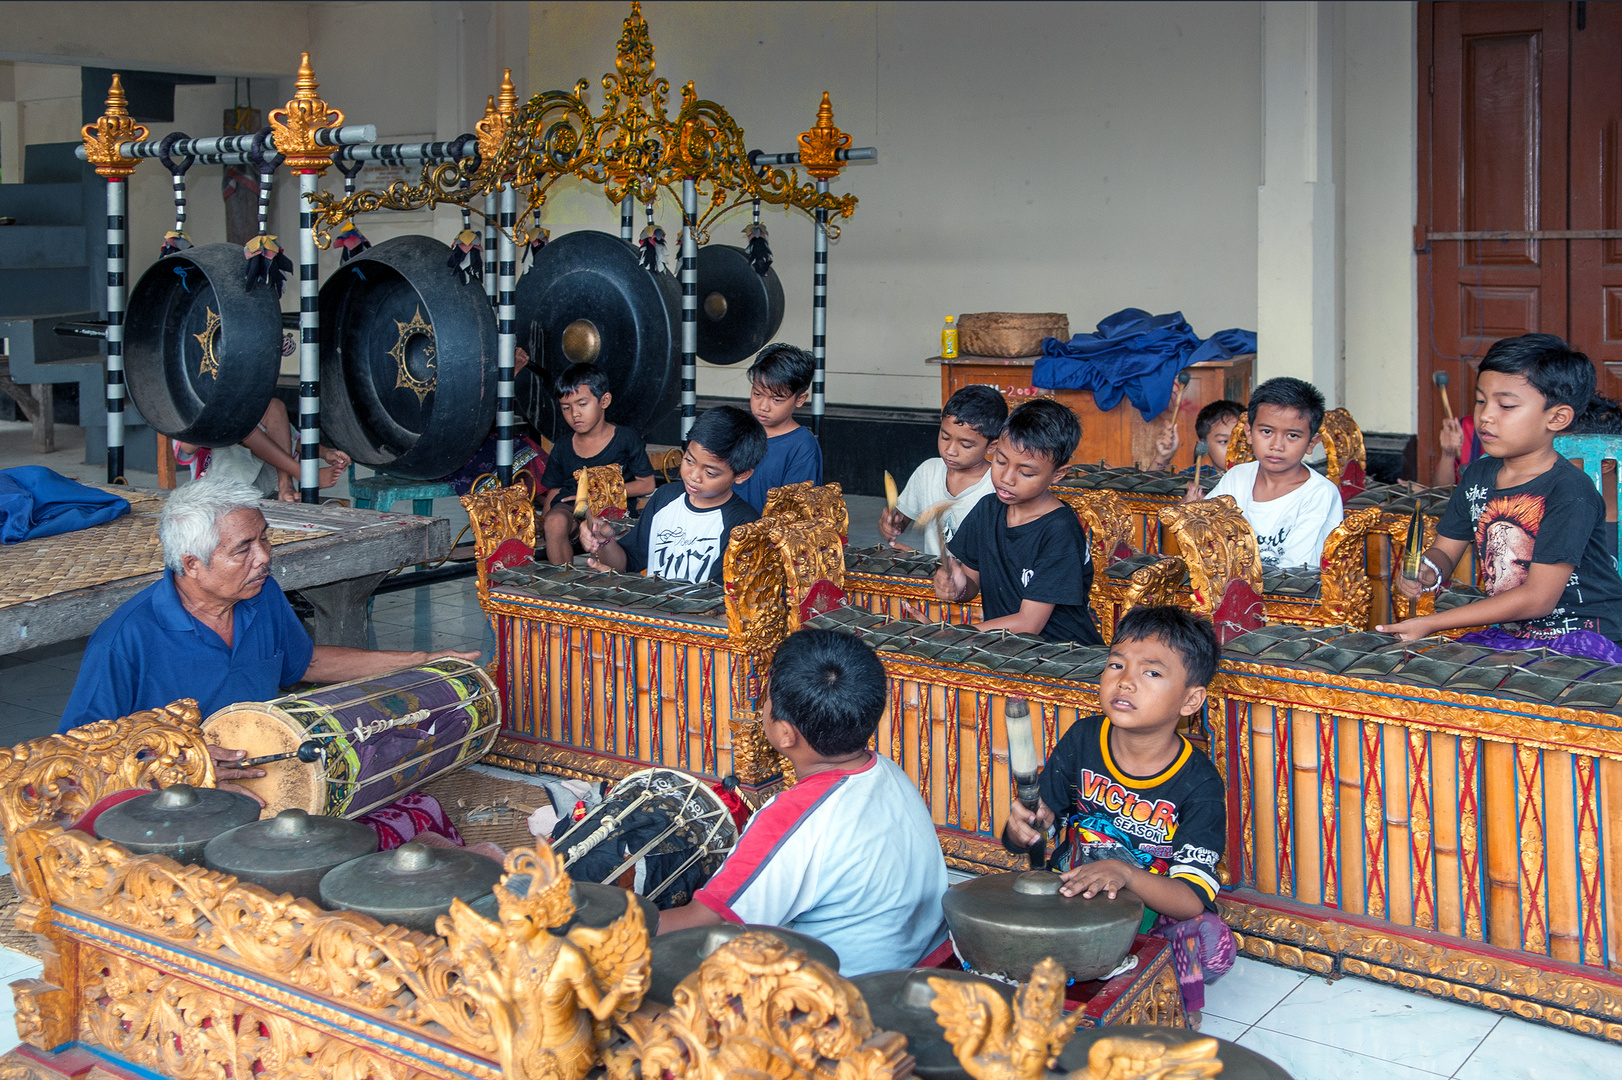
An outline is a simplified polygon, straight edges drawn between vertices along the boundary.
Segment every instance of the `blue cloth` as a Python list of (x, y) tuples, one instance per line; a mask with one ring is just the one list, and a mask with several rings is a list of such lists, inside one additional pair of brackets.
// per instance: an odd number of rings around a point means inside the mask
[(121, 605), (91, 636), (58, 732), (64, 732), (87, 723), (163, 706), (182, 698), (196, 698), (203, 717), (232, 702), (275, 699), (282, 688), (299, 681), (308, 669), (314, 646), (274, 578), (267, 578), (257, 596), (236, 603), (233, 612), (233, 641), (231, 647), (184, 608), (170, 570), (162, 578)]
[(129, 512), (129, 502), (122, 497), (85, 486), (42, 466), (25, 466), (0, 470), (0, 544), (7, 544), (72, 532), (111, 521)]
[(1227, 358), (1256, 351), (1256, 334), (1238, 329), (1223, 330), (1202, 342), (1179, 312), (1157, 316), (1129, 307), (1100, 321), (1094, 334), (1077, 334), (1067, 343), (1051, 338), (1043, 340), (1043, 355), (1034, 365), (1032, 385), (1048, 389), (1083, 389), (1092, 391), (1099, 410), (1115, 409), (1124, 395), (1148, 422), (1168, 408), (1176, 374), (1193, 363)]
[(746, 481), (734, 485), (734, 492), (758, 512), (763, 512), (769, 489), (809, 481), (817, 485), (822, 483), (822, 457), (818, 441), (809, 429), (801, 426), (785, 434), (768, 438), (766, 455)]

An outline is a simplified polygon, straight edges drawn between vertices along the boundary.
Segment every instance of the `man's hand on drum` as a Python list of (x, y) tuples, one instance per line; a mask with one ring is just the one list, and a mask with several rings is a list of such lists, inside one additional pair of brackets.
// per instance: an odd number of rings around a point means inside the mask
[(246, 751), (228, 748), (211, 744), (208, 749), (215, 766), (216, 787), (223, 790), (228, 790), (252, 799), (263, 808), (265, 801), (248, 789), (227, 781), (262, 777), (266, 775), (263, 768), (253, 768), (243, 769), (234, 767), (234, 763), (242, 761), (246, 756)]

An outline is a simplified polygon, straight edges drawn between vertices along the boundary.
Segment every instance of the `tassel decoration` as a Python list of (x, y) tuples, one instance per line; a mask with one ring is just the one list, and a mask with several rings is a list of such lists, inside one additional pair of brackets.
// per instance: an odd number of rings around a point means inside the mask
[(667, 251), (666, 236), (663, 229), (649, 222), (641, 232), (639, 243), (643, 268), (651, 272), (660, 272), (667, 267)]
[(546, 245), (549, 241), (550, 231), (541, 226), (539, 210), (534, 215), (531, 228), (523, 257), (532, 261)]
[(746, 254), (750, 261), (752, 267), (757, 274), (763, 276), (772, 268), (773, 256), (769, 245), (766, 227), (757, 221), (748, 226), (743, 230), (747, 240), (746, 247)]
[(293, 271), (293, 265), (273, 234), (261, 233), (246, 244), (244, 250), (246, 261), (245, 290), (251, 290), (258, 282), (263, 282), (273, 289), (278, 297), (282, 296), (287, 276)]
[(341, 266), (371, 247), (368, 240), (354, 224), (352, 219), (345, 219), (332, 240), (332, 246), (342, 249)]
[(182, 251), (194, 246), (188, 234), (181, 230), (171, 230), (165, 233), (160, 249), (159, 258)]
[(484, 267), (481, 239), (478, 232), (471, 228), (464, 228), (457, 235), (451, 246), (451, 254), (447, 262), (449, 267), (456, 272), (463, 284), (469, 284), (474, 278), (483, 279)]

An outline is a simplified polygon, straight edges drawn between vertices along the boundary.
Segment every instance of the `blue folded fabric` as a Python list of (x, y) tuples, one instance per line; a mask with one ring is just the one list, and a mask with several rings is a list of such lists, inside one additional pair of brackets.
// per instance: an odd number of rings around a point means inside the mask
[(111, 521), (129, 512), (130, 504), (122, 497), (85, 486), (41, 466), (26, 466), (0, 470), (0, 544), (11, 544), (75, 531)]
[(1090, 389), (1100, 410), (1114, 409), (1125, 396), (1149, 422), (1168, 407), (1176, 374), (1191, 364), (1256, 351), (1256, 334), (1239, 329), (1223, 330), (1202, 342), (1180, 312), (1157, 316), (1129, 307), (1102, 320), (1093, 334), (1076, 334), (1068, 343), (1051, 338), (1043, 341), (1043, 354), (1033, 369), (1032, 385), (1044, 389)]

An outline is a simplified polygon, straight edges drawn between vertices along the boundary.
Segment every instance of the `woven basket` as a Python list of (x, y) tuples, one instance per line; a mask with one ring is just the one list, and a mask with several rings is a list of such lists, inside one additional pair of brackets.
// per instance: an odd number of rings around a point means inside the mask
[(1061, 313), (1025, 313), (988, 312), (964, 314), (958, 318), (959, 354), (1006, 358), (1040, 355), (1043, 338), (1054, 337), (1066, 342), (1070, 338), (1068, 316)]

